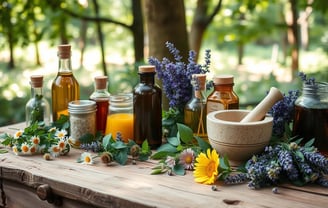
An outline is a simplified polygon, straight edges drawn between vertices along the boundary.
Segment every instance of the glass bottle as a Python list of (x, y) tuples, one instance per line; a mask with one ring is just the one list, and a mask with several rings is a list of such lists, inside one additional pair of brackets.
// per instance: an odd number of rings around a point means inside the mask
[(326, 156), (328, 156), (328, 82), (315, 82), (315, 84), (303, 84), (302, 94), (295, 102), (294, 106), (295, 110), (293, 126), (293, 135), (303, 139), (302, 142), (305, 143), (314, 137), (314, 146), (322, 153)]
[(58, 45), (58, 54), (59, 62), (58, 73), (52, 84), (52, 107), (53, 121), (58, 120), (61, 114), (68, 115), (68, 104), (70, 101), (79, 100), (80, 94), (79, 84), (75, 78), (72, 71), (71, 64), (71, 45)]
[(97, 109), (96, 102), (91, 100), (77, 100), (69, 102), (68, 107), (70, 126), (70, 141), (73, 146), (73, 147), (78, 148), (80, 147), (80, 138), (86, 134), (90, 134), (95, 135), (96, 131), (96, 113)]
[(133, 98), (132, 93), (120, 93), (122, 94), (115, 95), (111, 95), (110, 100), (109, 114), (108, 115), (107, 122), (106, 135), (110, 133), (111, 133), (115, 139), (118, 132), (120, 133), (123, 140), (123, 141), (127, 143), (129, 139), (134, 141), (133, 128)]
[(31, 99), (27, 102), (26, 107), (26, 125), (28, 126), (36, 122), (42, 122), (42, 121), (47, 125), (49, 125), (50, 121), (50, 106), (48, 102), (43, 96), (42, 92), (43, 80), (43, 76), (41, 75), (33, 75), (30, 77), (31, 93)]
[(214, 111), (229, 109), (238, 109), (239, 107), (239, 98), (235, 92), (233, 91), (234, 81), (234, 77), (231, 75), (218, 75), (220, 76), (215, 76), (213, 79), (213, 83), (214, 89), (212, 93), (208, 96), (207, 101), (207, 114)]
[(109, 104), (110, 94), (107, 89), (108, 89), (108, 77), (106, 76), (98, 76), (94, 78), (95, 82), (95, 90), (90, 96), (90, 100), (91, 100), (95, 101), (97, 106), (96, 119), (97, 119), (96, 126), (97, 132), (101, 132), (103, 136), (104, 135), (106, 130), (106, 125), (108, 112)]
[(184, 124), (190, 127), (193, 131), (194, 135), (196, 135), (202, 137), (203, 139), (207, 139), (206, 124), (206, 75), (204, 74), (193, 74), (191, 83), (193, 87), (193, 92), (191, 100), (185, 105), (184, 112)]
[(134, 88), (133, 93), (133, 102), (134, 124), (134, 134), (135, 142), (140, 145), (147, 139), (149, 144), (152, 149), (159, 147), (162, 143), (162, 98), (161, 100), (162, 91), (155, 82), (155, 66), (139, 66), (138, 73), (140, 77), (140, 83)]

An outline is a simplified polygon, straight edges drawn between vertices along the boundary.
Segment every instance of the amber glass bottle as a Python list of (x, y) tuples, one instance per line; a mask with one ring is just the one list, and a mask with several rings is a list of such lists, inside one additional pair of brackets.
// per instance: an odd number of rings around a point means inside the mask
[(237, 95), (233, 90), (234, 81), (234, 77), (231, 75), (221, 75), (219, 76), (215, 76), (213, 79), (213, 83), (214, 89), (212, 93), (208, 96), (207, 101), (207, 114), (214, 111), (229, 109), (238, 109), (239, 107), (239, 99)]
[(68, 115), (68, 104), (70, 101), (79, 100), (80, 96), (80, 92), (79, 85), (73, 74), (71, 66), (71, 45), (58, 45), (58, 54), (59, 62), (58, 73), (52, 84), (52, 109), (53, 121), (55, 121), (59, 118), (61, 114)]
[(160, 88), (155, 84), (155, 66), (139, 66), (138, 73), (140, 77), (140, 83), (134, 88), (133, 93), (133, 102), (134, 124), (134, 132), (135, 142), (140, 145), (147, 139), (149, 144), (152, 149), (154, 149), (160, 146), (162, 142), (162, 105), (161, 100), (162, 92)]
[(106, 129), (106, 125), (108, 112), (109, 106), (110, 93), (108, 91), (108, 77), (106, 76), (98, 76), (94, 78), (95, 82), (95, 89), (93, 93), (91, 94), (90, 99), (91, 100), (95, 101), (97, 106), (96, 121), (97, 132), (101, 132), (104, 136)]
[(206, 75), (204, 74), (193, 74), (191, 83), (193, 87), (193, 95), (191, 99), (186, 105), (184, 109), (184, 124), (190, 127), (193, 131), (194, 135), (207, 139), (206, 122)]

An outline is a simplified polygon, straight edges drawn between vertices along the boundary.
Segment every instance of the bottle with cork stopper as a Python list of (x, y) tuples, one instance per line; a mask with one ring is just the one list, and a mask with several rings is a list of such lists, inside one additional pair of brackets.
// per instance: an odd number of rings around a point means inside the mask
[(58, 56), (59, 60), (58, 71), (57, 75), (52, 84), (51, 93), (52, 91), (52, 110), (53, 122), (59, 119), (61, 114), (68, 115), (68, 104), (70, 101), (79, 100), (80, 98), (80, 93), (79, 84), (73, 74), (71, 64), (71, 45), (67, 44), (63, 45), (58, 45)]
[(95, 101), (97, 106), (96, 119), (96, 128), (97, 132), (101, 132), (102, 135), (104, 135), (106, 130), (106, 125), (108, 112), (109, 106), (110, 93), (108, 91), (108, 77), (106, 76), (96, 76), (94, 79), (94, 84), (95, 88), (94, 92), (90, 95), (90, 100), (91, 100)]
[(31, 93), (31, 99), (27, 102), (25, 110), (26, 110), (26, 125), (28, 126), (37, 122), (43, 122), (47, 125), (49, 125), (50, 121), (50, 106), (48, 102), (44, 97), (42, 92), (43, 82), (43, 76), (41, 75), (33, 75), (30, 77)]
[(213, 83), (214, 89), (212, 93), (208, 96), (207, 101), (207, 114), (214, 111), (230, 109), (239, 109), (239, 98), (235, 92), (233, 90), (234, 83), (234, 79), (233, 75), (218, 75), (213, 78)]
[(191, 100), (187, 103), (184, 109), (184, 124), (190, 127), (193, 131), (194, 135), (196, 135), (203, 138), (203, 139), (207, 139), (206, 126), (206, 75), (204, 74), (193, 74), (192, 77), (191, 83), (193, 87), (193, 92)]
[(140, 145), (147, 139), (149, 146), (153, 149), (159, 147), (162, 143), (162, 102), (161, 95), (162, 97), (162, 92), (158, 85), (155, 82), (155, 66), (147, 65), (143, 66), (139, 66), (138, 72), (140, 79), (139, 84), (134, 88), (133, 93), (134, 134), (135, 142)]

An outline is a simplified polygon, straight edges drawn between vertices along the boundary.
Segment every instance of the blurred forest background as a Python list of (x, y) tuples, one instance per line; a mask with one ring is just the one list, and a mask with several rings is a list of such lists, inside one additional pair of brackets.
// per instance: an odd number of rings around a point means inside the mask
[(25, 105), (30, 97), (29, 77), (33, 74), (41, 74), (45, 75), (44, 94), (50, 103), (51, 84), (56, 75), (58, 67), (57, 44), (70, 43), (73, 49), (72, 62), (73, 72), (81, 86), (81, 99), (87, 99), (94, 89), (93, 84), (93, 77), (97, 75), (109, 75), (109, 91), (113, 94), (125, 91), (131, 91), (138, 81), (136, 70), (138, 65), (148, 63), (148, 57), (153, 56), (159, 59), (165, 57), (172, 58), (165, 46), (166, 41), (173, 42), (187, 62), (188, 50), (195, 50), (198, 55), (198, 62), (202, 64), (205, 49), (211, 49), (211, 72), (208, 76), (208, 81), (216, 74), (233, 74), (235, 78), (235, 90), (240, 98), (241, 108), (255, 105), (263, 98), (271, 86), (276, 86), (285, 93), (293, 89), (301, 89), (301, 83), (297, 76), (297, 71), (302, 71), (320, 81), (328, 81), (328, 0), (119, 0), (0, 0), (0, 126), (25, 120)]

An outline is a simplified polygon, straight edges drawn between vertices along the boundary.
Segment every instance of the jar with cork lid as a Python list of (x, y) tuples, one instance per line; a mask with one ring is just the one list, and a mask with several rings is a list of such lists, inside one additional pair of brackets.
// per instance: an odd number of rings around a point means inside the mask
[(37, 122), (43, 122), (47, 125), (49, 125), (50, 121), (50, 106), (48, 102), (44, 97), (42, 92), (43, 82), (43, 76), (41, 75), (33, 75), (30, 77), (31, 93), (31, 98), (27, 103), (25, 108), (26, 118), (26, 125), (28, 126)]
[(234, 77), (231, 75), (218, 75), (213, 78), (213, 83), (214, 89), (212, 93), (207, 97), (207, 114), (214, 111), (230, 109), (238, 109), (239, 107), (239, 99), (238, 95), (234, 92), (233, 88), (234, 84)]

